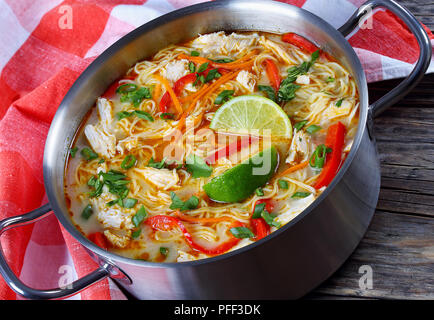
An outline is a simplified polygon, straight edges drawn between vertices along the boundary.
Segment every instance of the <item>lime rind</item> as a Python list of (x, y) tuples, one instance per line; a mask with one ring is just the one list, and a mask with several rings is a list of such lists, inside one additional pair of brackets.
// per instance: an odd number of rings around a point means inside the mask
[(271, 178), (275, 172), (278, 164), (279, 159), (277, 151), (275, 147), (271, 147), (258, 153), (244, 162), (226, 171), (220, 175), (214, 178), (202, 187), (210, 199), (218, 202), (231, 203), (243, 201), (251, 195), (257, 188), (266, 184)]

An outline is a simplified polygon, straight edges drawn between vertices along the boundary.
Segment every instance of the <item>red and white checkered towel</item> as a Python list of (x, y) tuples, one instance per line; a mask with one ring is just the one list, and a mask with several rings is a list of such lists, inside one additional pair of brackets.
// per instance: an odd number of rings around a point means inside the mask
[[(0, 205), (0, 219), (27, 212), (47, 202), (43, 182), (42, 162), (45, 139), (52, 119), (62, 99), (75, 80), (94, 58), (115, 41), (138, 26), (163, 14), (178, 8), (200, 2), (202, 0), (56, 0), (0, 0)], [(26, 284), (38, 288), (58, 287), (60, 279), (71, 273), (75, 280), (96, 268), (95, 264), (76, 240), (71, 237), (59, 224), (54, 214), (38, 223), (8, 231), (2, 236), (2, 246), (12, 268)], [(374, 16), (373, 29), (363, 29), (353, 35), (349, 41), (360, 57), (369, 82), (405, 76), (409, 72), (418, 55), (418, 48), (415, 40), (407, 29), (392, 14), (380, 10)], [(337, 27), (343, 24), (364, 0), (286, 0), (285, 2), (302, 7), (318, 15)], [(104, 280), (71, 298), (82, 299), (121, 299), (125, 297), (111, 280)], [(0, 277), (0, 299), (19, 299)], [(67, 14), (72, 14), (72, 22), (68, 19)], [(432, 64), (429, 71), (434, 71)]]

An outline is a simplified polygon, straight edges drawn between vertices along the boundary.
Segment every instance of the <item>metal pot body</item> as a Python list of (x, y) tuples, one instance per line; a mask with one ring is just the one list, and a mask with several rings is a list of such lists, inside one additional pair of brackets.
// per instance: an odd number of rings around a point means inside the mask
[(365, 133), (351, 166), (340, 181), (327, 196), (310, 212), (293, 224), (286, 230), (252, 248), (245, 248), (241, 253), (235, 252), (216, 260), (194, 265), (188, 264), (173, 268), (156, 268), (151, 265), (139, 266), (121, 262), (116, 263), (125, 273), (132, 277), (132, 283), (123, 286), (136, 297), (150, 299), (291, 299), (300, 297), (330, 276), (347, 258), (356, 247), (363, 236), (371, 220), (378, 198), (380, 183), (379, 163), (374, 141)]
[[(385, 96), (375, 109), (369, 107), (366, 79), (361, 65), (354, 51), (341, 33), (348, 34), (366, 14), (366, 9), (382, 5), (397, 11), (406, 10), (392, 2), (383, 0), (371, 0), (355, 14), (340, 32), (318, 17), (297, 7), (275, 2), (238, 0), (205, 3), (178, 10), (156, 19), (138, 28), (121, 39), (109, 48), (89, 66), (72, 87), (64, 99), (53, 120), (47, 139), (44, 156), (44, 182), (51, 207), (62, 224), (88, 251), (100, 265), (96, 271), (73, 283), (69, 289), (36, 290), (25, 286), (7, 270), (8, 266), (0, 254), (0, 272), (15, 291), (29, 298), (57, 298), (70, 295), (107, 276), (112, 277), (135, 297), (143, 299), (200, 299), (297, 298), (305, 294), (330, 276), (351, 254), (363, 236), (371, 220), (378, 198), (380, 183), (379, 163), (374, 139), (371, 130), (372, 114), (403, 95), (414, 86), (423, 74), (429, 62), (431, 48), (423, 30), (409, 26), (413, 32), (419, 32), (422, 61), (399, 90), (399, 94)], [(181, 42), (202, 34), (221, 30), (230, 31), (263, 31), (276, 33), (295, 32), (310, 39), (340, 60), (351, 73), (357, 84), (360, 97), (359, 126), (351, 151), (339, 173), (330, 185), (311, 206), (286, 225), (269, 236), (247, 247), (216, 257), (198, 261), (168, 264), (145, 262), (124, 258), (101, 249), (81, 235), (70, 221), (63, 190), (64, 171), (70, 144), (85, 114), (94, 104), (95, 100), (114, 81), (121, 76), (136, 62), (147, 58), (168, 45)], [(47, 207), (20, 217), (0, 222), (0, 231), (42, 217), (51, 208)]]

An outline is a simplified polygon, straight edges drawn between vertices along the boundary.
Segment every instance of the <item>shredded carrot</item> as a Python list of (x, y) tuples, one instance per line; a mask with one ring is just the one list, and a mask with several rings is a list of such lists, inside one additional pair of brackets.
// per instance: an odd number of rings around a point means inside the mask
[(182, 114), (183, 112), (182, 106), (181, 105), (178, 99), (172, 88), (167, 80), (161, 76), (157, 74), (158, 75), (154, 75), (157, 80), (161, 82), (161, 83), (169, 94), (176, 109), (179, 114)]
[(241, 69), (246, 67), (253, 63), (253, 59), (249, 61), (244, 61), (247, 60), (253, 55), (257, 53), (257, 51), (253, 50), (241, 58), (233, 62), (225, 63), (218, 63), (203, 57), (187, 56), (189, 55), (182, 54), (178, 55), (177, 59), (186, 59), (190, 61), (194, 62), (198, 64), (208, 63), (214, 67), (217, 68), (221, 68), (229, 70), (236, 69)]
[(212, 61), (206, 58), (197, 56), (190, 56), (185, 54), (181, 54), (177, 56), (177, 59), (186, 59), (195, 63), (200, 64), (207, 63), (212, 63)]
[(235, 71), (237, 72), (228, 73), (222, 76), (212, 84), (210, 85), (205, 84), (200, 90), (189, 106), (187, 110), (183, 113), (178, 123), (177, 128), (178, 130), (182, 130), (183, 127), (185, 123), (185, 120), (188, 115), (195, 107), (198, 101), (204, 96), (204, 100), (216, 89), (221, 85), (226, 82), (234, 78), (238, 75), (239, 71)]
[(293, 166), (285, 170), (277, 176), (280, 177), (284, 176), (286, 175), (304, 168), (308, 165), (309, 161), (306, 161), (299, 164)]
[(202, 224), (209, 223), (214, 223), (224, 221), (233, 221), (234, 219), (229, 217), (225, 217), (211, 218), (198, 218), (191, 216), (180, 213), (182, 212), (176, 211), (176, 216), (181, 220), (193, 223), (204, 223)]
[(153, 100), (157, 103), (159, 102), (157, 101), (161, 93), (161, 84), (159, 83), (157, 83), (154, 88), (153, 93)]

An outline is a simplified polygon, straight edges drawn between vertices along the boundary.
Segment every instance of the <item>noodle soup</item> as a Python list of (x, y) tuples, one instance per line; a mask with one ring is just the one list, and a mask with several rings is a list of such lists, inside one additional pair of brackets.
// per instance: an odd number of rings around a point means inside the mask
[(334, 178), (350, 149), (357, 129), (359, 100), (356, 85), (348, 71), (334, 58), (305, 39), (293, 33), (281, 35), (248, 32), (232, 33), (217, 32), (200, 36), (186, 43), (167, 47), (148, 60), (139, 62), (101, 96), (84, 121), (72, 146), (65, 174), (65, 193), (72, 221), (83, 234), (100, 247), (126, 257), (157, 262), (182, 262), (220, 255), (260, 240), (290, 221), (312, 203)]

